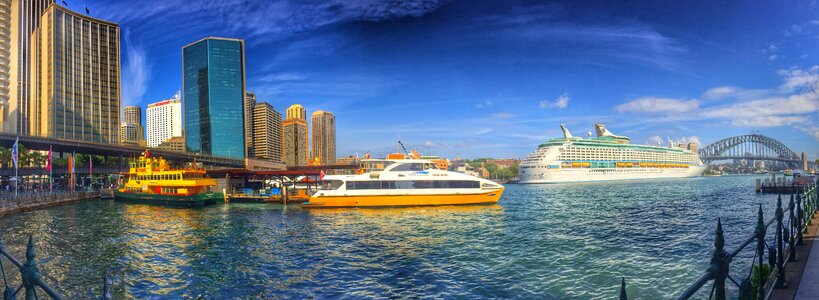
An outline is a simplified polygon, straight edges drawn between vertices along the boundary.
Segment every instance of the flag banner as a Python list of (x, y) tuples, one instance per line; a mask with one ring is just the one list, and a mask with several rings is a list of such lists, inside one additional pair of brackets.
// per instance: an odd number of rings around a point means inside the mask
[(52, 170), (52, 150), (50, 146), (50, 148), (47, 157), (46, 171), (51, 172)]
[(93, 161), (92, 156), (89, 155), (89, 174), (92, 174), (93, 172)]
[(72, 155), (68, 157), (68, 168), (69, 174), (74, 174), (74, 162), (73, 155)]
[(12, 159), (15, 169), (18, 168), (18, 146), (19, 138), (20, 137), (16, 138), (15, 142), (12, 147), (11, 152)]

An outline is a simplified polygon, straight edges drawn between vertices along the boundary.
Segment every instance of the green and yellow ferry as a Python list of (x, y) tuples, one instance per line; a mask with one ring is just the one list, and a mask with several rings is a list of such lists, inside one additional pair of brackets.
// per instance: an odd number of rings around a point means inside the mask
[(150, 156), (150, 152), (146, 150), (137, 160), (129, 163), (129, 172), (125, 176), (126, 182), (115, 193), (114, 197), (116, 201), (168, 205), (189, 207), (202, 206), (208, 204), (214, 204), (220, 201), (224, 201), (224, 194), (212, 191), (216, 184), (215, 180), (206, 176), (206, 171), (199, 165), (195, 163), (187, 163), (183, 169), (171, 169), (166, 160), (160, 157), (154, 158)]

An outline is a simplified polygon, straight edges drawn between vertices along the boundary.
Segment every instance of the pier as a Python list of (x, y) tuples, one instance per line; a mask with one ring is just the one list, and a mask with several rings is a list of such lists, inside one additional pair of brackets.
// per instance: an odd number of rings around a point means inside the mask
[(15, 197), (12, 194), (0, 196), (0, 217), (18, 212), (27, 211), (59, 205), (84, 200), (99, 198), (101, 193), (92, 191), (84, 192), (54, 191), (56, 192), (40, 192), (22, 193)]

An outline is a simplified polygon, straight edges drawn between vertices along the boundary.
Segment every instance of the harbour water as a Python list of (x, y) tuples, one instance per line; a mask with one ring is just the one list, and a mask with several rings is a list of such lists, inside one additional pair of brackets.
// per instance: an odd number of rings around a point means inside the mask
[[(307, 297), (324, 298), (401, 297), (588, 299), (611, 299), (617, 296), (621, 277), (626, 277), (630, 296), (647, 299), (670, 298), (682, 291), (708, 267), (717, 217), (723, 220), (728, 250), (753, 232), (757, 205), (763, 203), (767, 219), (772, 215), (776, 195), (754, 195), (754, 177), (739, 176), (547, 185), (509, 185), (498, 205), (481, 206), (306, 210), (296, 205), (232, 204), (190, 209), (117, 203), (109, 200), (97, 200), (12, 215), (0, 220), (3, 241), (18, 258), (24, 257), (26, 235), (35, 235), (43, 279), (70, 298), (99, 295), (105, 273), (112, 277), (114, 298), (236, 298)], [(6, 272), (19, 282), (19, 276), (6, 265)]]

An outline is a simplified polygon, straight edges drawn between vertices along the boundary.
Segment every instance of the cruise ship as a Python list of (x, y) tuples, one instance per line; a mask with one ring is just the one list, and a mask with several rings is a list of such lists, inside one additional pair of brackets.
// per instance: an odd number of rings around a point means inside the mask
[(563, 138), (555, 138), (541, 145), (520, 163), (520, 183), (551, 183), (593, 181), (639, 179), (685, 177), (701, 176), (706, 167), (699, 158), (694, 144), (676, 146), (670, 140), (668, 146), (657, 146), (630, 144), (630, 138), (613, 134), (602, 124), (595, 124), (596, 137), (592, 137), (590, 132), (588, 138), (574, 137), (562, 123)]
[(386, 206), (429, 206), (497, 203), (504, 190), (503, 186), (491, 181), (463, 174), (439, 169), (434, 162), (413, 157), (404, 157), (396, 158), (392, 155), (385, 159), (363, 159), (357, 175), (332, 175), (322, 176), (321, 189), (311, 196), (308, 202), (301, 205), (306, 208), (325, 207), (363, 207)]

